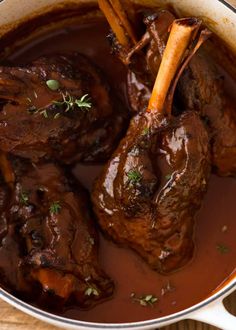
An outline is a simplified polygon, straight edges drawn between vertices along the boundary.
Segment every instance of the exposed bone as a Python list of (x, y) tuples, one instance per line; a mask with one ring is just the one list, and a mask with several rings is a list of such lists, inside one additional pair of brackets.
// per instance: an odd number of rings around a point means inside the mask
[[(128, 48), (130, 47), (133, 35), (129, 35), (129, 30), (133, 28), (130, 27), (127, 31), (125, 26), (128, 25), (129, 23), (125, 17), (123, 16), (123, 12), (119, 12), (120, 16), (117, 13), (114, 9), (113, 5), (111, 4), (112, 2), (108, 0), (98, 0), (98, 3), (101, 10), (104, 14), (112, 30), (115, 34), (118, 41), (123, 47)], [(120, 17), (121, 16), (123, 21), (121, 21)], [(123, 23), (125, 20), (125, 25)]]
[(194, 34), (199, 28), (201, 24), (201, 21), (195, 18), (186, 18), (182, 19), (175, 20), (171, 28), (170, 34), (168, 40), (161, 63), (156, 79), (151, 96), (148, 107), (147, 111), (155, 111), (162, 112), (169, 88), (179, 66), (190, 43)]
[(114, 10), (116, 14), (119, 18), (126, 32), (134, 44), (138, 41), (137, 40), (133, 27), (130, 23), (126, 13), (123, 6), (122, 5), (120, 0), (110, 0), (110, 3)]

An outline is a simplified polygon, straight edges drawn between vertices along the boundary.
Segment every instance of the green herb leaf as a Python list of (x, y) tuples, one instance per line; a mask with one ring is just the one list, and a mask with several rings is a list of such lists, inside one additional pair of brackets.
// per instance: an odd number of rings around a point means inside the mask
[(28, 205), (29, 199), (28, 193), (24, 192), (20, 192), (20, 197), (19, 195), (20, 198), (19, 199), (21, 204), (26, 205)]
[[(52, 103), (57, 106), (60, 107), (64, 106), (64, 112), (67, 112), (76, 108), (78, 108), (87, 110), (92, 107), (92, 105), (90, 101), (89, 102), (88, 94), (83, 95), (80, 99), (77, 99), (72, 96), (68, 94), (63, 94), (62, 92), (63, 101), (53, 101)], [(50, 117), (49, 116), (48, 110), (44, 107), (38, 108), (36, 106), (32, 105), (27, 110), (31, 113), (36, 114), (38, 113), (46, 118)], [(53, 118), (56, 119), (62, 114), (58, 112), (54, 114)], [(47, 83), (52, 82), (52, 80), (48, 81), (47, 82)]]
[(67, 112), (76, 108), (84, 109), (85, 110), (89, 110), (92, 106), (92, 105), (89, 98), (88, 99), (88, 94), (83, 95), (80, 99), (76, 99), (76, 98), (72, 96), (67, 93), (68, 94), (62, 94), (63, 100), (64, 101), (54, 101), (53, 103), (58, 106), (64, 106), (65, 108), (65, 112)]
[(61, 204), (60, 206), (59, 201), (55, 201), (50, 205), (49, 210), (51, 214), (57, 214), (59, 213), (61, 209)]
[(134, 169), (135, 170), (130, 170), (127, 174), (127, 176), (129, 180), (129, 181), (131, 184), (135, 184), (139, 182), (140, 182), (141, 178), (142, 180), (142, 175), (139, 171)]
[(52, 89), (50, 90), (55, 91), (59, 89), (60, 87), (60, 83), (56, 80), (50, 79), (52, 80), (47, 80), (46, 83), (49, 89)]
[(153, 306), (158, 300), (158, 298), (154, 295), (150, 294), (146, 295), (142, 295), (138, 297), (137, 297), (135, 293), (131, 293), (130, 298), (131, 296), (131, 298), (134, 302), (138, 302), (140, 305), (146, 307), (146, 306), (150, 306), (154, 307)]
[(149, 132), (149, 128), (147, 127), (145, 127), (142, 132), (141, 135), (147, 135)]
[(219, 252), (219, 253), (224, 254), (228, 253), (230, 251), (229, 247), (225, 246), (227, 245), (221, 244), (217, 244), (217, 246), (216, 247)]
[(84, 294), (88, 296), (93, 296), (91, 295), (95, 296), (99, 296), (99, 292), (98, 292), (97, 288), (96, 288), (93, 286), (88, 286), (84, 293)]
[(92, 103), (91, 105), (90, 98), (89, 99), (88, 94), (83, 95), (80, 99), (75, 99), (75, 104), (80, 108), (85, 108), (87, 111), (90, 107), (91, 109)]

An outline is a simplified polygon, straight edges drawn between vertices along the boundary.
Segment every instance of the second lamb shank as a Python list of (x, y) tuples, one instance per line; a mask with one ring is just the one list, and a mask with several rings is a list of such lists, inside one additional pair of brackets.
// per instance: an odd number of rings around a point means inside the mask
[(38, 59), (24, 67), (0, 67), (0, 149), (6, 152), (35, 161), (45, 158), (57, 159), (62, 163), (71, 163), (77, 161), (97, 162), (106, 160), (110, 156), (125, 128), (128, 113), (121, 104), (109, 87), (98, 68), (86, 57), (80, 54), (72, 54), (70, 55), (49, 55)]

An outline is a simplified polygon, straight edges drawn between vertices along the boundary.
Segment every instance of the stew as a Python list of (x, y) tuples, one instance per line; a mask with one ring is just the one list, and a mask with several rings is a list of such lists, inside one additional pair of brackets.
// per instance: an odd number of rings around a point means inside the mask
[[(149, 71), (144, 80), (142, 73), (139, 77), (134, 67), (127, 67), (116, 54), (112, 54), (107, 38), (110, 30), (105, 18), (90, 18), (82, 24), (77, 22), (47, 33), (9, 54), (0, 70), (0, 90), (1, 110), (0, 114), (1, 184), (1, 230), (0, 265), (2, 286), (19, 297), (39, 307), (67, 317), (94, 322), (129, 322), (161, 317), (189, 307), (207, 297), (234, 273), (236, 256), (235, 225), (235, 153), (234, 134), (230, 138), (229, 129), (235, 130), (235, 108), (233, 98), (236, 86), (227, 72), (216, 63), (209, 67), (204, 47), (193, 59), (180, 78), (174, 100), (174, 116), (167, 124), (153, 121), (153, 113), (146, 113), (147, 122), (151, 123), (151, 134), (142, 122), (143, 112), (150, 96), (156, 71)], [(187, 165), (183, 161), (186, 153), (191, 156), (183, 182), (187, 194), (177, 198), (176, 209), (184, 213), (183, 220), (177, 230), (188, 242), (179, 248), (183, 253), (180, 259), (175, 258), (156, 264), (155, 253), (160, 253), (160, 245), (156, 247), (148, 233), (145, 238), (154, 250), (141, 251), (135, 245), (142, 234), (130, 245), (130, 234), (123, 237), (118, 234), (137, 230), (132, 225), (132, 217), (153, 217), (150, 207), (151, 196), (155, 195), (173, 184), (179, 169)], [(122, 200), (109, 202), (111, 209), (118, 208), (118, 212), (102, 224), (96, 211), (99, 195), (108, 193), (103, 191), (106, 170), (112, 169), (114, 176), (117, 158), (123, 159), (114, 187), (119, 194), (122, 186)], [(140, 161), (149, 172), (141, 173), (144, 182), (138, 186), (126, 184), (126, 180), (140, 180), (139, 173), (124, 179), (123, 173), (137, 167)], [(66, 101), (80, 100), (86, 94), (87, 109), (82, 109), (74, 105), (68, 110)], [(131, 219), (124, 231), (120, 231), (121, 220), (127, 216)], [(95, 217), (85, 188), (93, 194)], [(205, 104), (205, 77), (208, 85), (212, 86)], [(146, 92), (140, 106), (141, 112), (136, 115), (143, 88)], [(112, 221), (118, 225), (116, 235), (110, 232)], [(213, 153), (214, 166), (210, 175), (210, 157)], [(27, 268), (28, 274), (17, 269), (19, 264)], [(140, 158), (133, 158), (137, 151), (131, 148), (142, 150)], [(133, 121), (126, 136), (129, 119), (135, 114)], [(80, 227), (86, 216), (90, 225)], [(50, 85), (49, 80), (58, 82), (61, 87)], [(178, 142), (180, 146), (179, 154), (173, 151)], [(224, 88), (230, 84), (232, 90), (224, 93)], [(71, 251), (70, 239), (77, 242)], [(122, 151), (116, 148), (119, 143), (124, 143)], [(163, 53), (154, 60), (160, 64)], [(167, 43), (167, 34), (164, 30), (163, 42)], [(91, 240), (83, 242), (88, 232)], [(141, 91), (138, 99), (135, 95), (139, 87)], [(174, 15), (168, 14), (168, 24)], [(70, 59), (75, 51), (77, 59)], [(155, 251), (152, 256), (148, 251)], [(86, 249), (87, 256), (82, 255)]]

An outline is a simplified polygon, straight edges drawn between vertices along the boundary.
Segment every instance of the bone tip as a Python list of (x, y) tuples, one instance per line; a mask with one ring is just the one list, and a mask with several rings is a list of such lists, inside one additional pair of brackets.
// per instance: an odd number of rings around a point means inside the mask
[(198, 18), (192, 17), (188, 17), (190, 18), (183, 18), (175, 20), (175, 23), (179, 25), (191, 27), (197, 27), (201, 25), (202, 24), (202, 20)]

